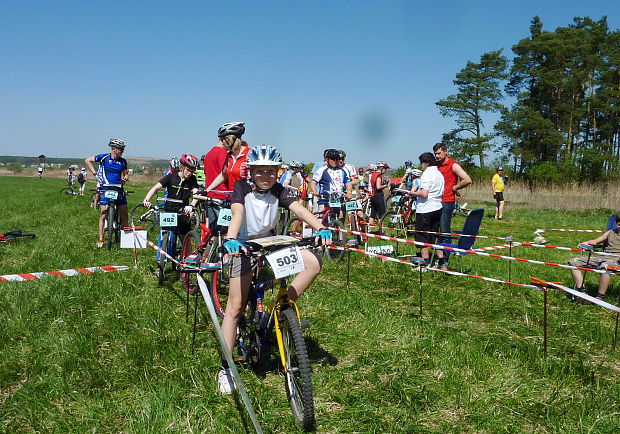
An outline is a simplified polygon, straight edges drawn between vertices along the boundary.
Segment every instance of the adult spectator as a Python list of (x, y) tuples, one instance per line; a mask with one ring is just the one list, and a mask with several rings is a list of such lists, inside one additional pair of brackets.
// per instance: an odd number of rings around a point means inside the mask
[[(595, 246), (605, 242), (605, 252), (620, 255), (620, 214), (616, 214), (616, 228), (605, 232), (604, 234), (597, 238), (583, 242), (582, 244), (588, 246)], [(608, 270), (610, 266), (620, 267), (620, 256), (590, 256), (589, 262), (586, 255), (582, 255), (568, 260), (569, 265), (577, 267), (594, 266), (600, 269)], [(611, 277), (609, 274), (600, 274), (597, 298), (602, 299), (606, 293)], [(581, 271), (572, 269), (571, 273), (575, 282), (576, 288), (582, 292), (585, 292), (583, 273)]]
[(246, 163), (246, 156), (250, 149), (245, 141), (238, 138), (232, 140), (231, 149), (226, 158), (222, 172), (217, 176), (211, 184), (207, 186), (207, 191), (212, 191), (217, 187), (223, 184), (225, 186), (224, 190), (229, 191), (233, 191), (235, 183), (240, 179), (245, 178), (249, 178), (249, 169)]
[[(125, 143), (119, 139), (111, 139), (108, 145), (112, 148), (110, 153), (106, 153), (86, 158), (85, 161), (86, 165), (95, 178), (100, 179), (103, 190), (106, 184), (124, 184), (128, 179), (128, 167), (127, 162), (122, 156), (125, 149)], [(107, 213), (108, 201), (104, 194), (100, 194), (99, 200), (100, 210), (98, 247), (103, 247), (104, 241), (104, 225)], [(126, 195), (120, 193), (117, 198), (117, 208), (121, 222), (121, 227), (126, 227), (128, 223), (128, 215)], [(99, 163), (98, 171), (95, 171), (93, 164), (95, 162)]]
[[(440, 225), (440, 232), (451, 233), (451, 222), (452, 216), (455, 206), (456, 196), (459, 195), (458, 191), (470, 185), (472, 181), (470, 177), (461, 166), (459, 163), (451, 159), (448, 155), (448, 149), (446, 145), (440, 142), (434, 145), (433, 149), (435, 157), (439, 164), (438, 169), (444, 178), (444, 191), (442, 199), (442, 211)], [(440, 237), (439, 242), (449, 242), (451, 238), (445, 237)]]
[(77, 177), (77, 180), (80, 186), (79, 189), (79, 195), (84, 195), (84, 191), (87, 179), (87, 173), (85, 168), (83, 167)]
[(495, 214), (495, 219), (503, 220), (503, 213), (505, 202), (503, 194), (505, 187), (505, 183), (503, 173), (503, 167), (499, 166), (491, 181), (492, 186), (492, 190), (493, 196), (496, 201)]
[[(383, 190), (389, 187), (389, 181), (382, 179), (389, 166), (385, 161), (380, 161), (376, 163), (376, 170), (370, 175), (369, 186), (369, 192), (371, 211), (369, 218), (369, 225), (375, 225), (375, 219), (381, 220), (385, 213), (386, 209), (385, 202), (385, 198)], [(381, 233), (380, 229), (379, 231), (374, 231), (374, 233)]]
[[(416, 219), (415, 225), (417, 231), (426, 231), (435, 232), (439, 231), (442, 212), (442, 198), (444, 194), (444, 178), (439, 170), (437, 166), (439, 162), (431, 152), (425, 152), (418, 157), (423, 171), (420, 181), (420, 185), (418, 189), (409, 191), (407, 195), (417, 198)], [(438, 236), (427, 232), (416, 232), (414, 236), (416, 241), (425, 243), (434, 244)], [(424, 261), (424, 266), (429, 266), (429, 247), (421, 247), (421, 256)], [(439, 259), (438, 269), (447, 269), (444, 259), (444, 254), (443, 250), (437, 250), (436, 252)]]

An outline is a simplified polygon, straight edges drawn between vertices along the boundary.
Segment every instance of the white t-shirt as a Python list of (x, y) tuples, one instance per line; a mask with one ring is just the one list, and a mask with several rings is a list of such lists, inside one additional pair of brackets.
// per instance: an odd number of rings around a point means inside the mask
[(428, 166), (424, 171), (420, 179), (420, 186), (418, 191), (424, 190), (428, 190), (428, 198), (418, 197), (416, 211), (418, 213), (427, 213), (435, 211), (442, 208), (442, 198), (444, 190), (444, 178), (443, 176), (436, 166)]

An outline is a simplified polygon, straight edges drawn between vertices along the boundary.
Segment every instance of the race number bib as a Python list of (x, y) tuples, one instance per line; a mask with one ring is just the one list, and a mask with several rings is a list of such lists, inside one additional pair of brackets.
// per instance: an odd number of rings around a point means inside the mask
[(220, 211), (219, 216), (217, 221), (217, 225), (222, 226), (229, 226), (232, 218), (232, 213), (231, 209), (223, 208)]
[(160, 216), (160, 225), (162, 228), (165, 227), (176, 227), (177, 225), (177, 214), (175, 213), (161, 213)]
[(341, 204), (339, 200), (337, 199), (330, 199), (329, 202), (329, 207), (332, 208), (337, 208), (341, 207)]
[(276, 280), (305, 270), (300, 250), (298, 246), (291, 246), (276, 251), (266, 256), (266, 257), (274, 272)]
[(118, 191), (112, 190), (106, 190), (104, 194), (104, 197), (111, 200), (116, 200), (118, 197)]
[(346, 210), (349, 211), (353, 211), (357, 210), (358, 206), (357, 205), (357, 201), (353, 200), (346, 202)]

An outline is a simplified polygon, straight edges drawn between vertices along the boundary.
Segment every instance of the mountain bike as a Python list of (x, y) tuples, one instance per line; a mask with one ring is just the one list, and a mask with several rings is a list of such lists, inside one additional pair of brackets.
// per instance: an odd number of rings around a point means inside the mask
[[(290, 237), (276, 236), (246, 242), (249, 254), (252, 259), (252, 279), (248, 295), (247, 307), (238, 324), (238, 333), (234, 357), (235, 361), (248, 363), (254, 369), (262, 362), (270, 347), (272, 331), (275, 333), (280, 363), (284, 374), (286, 394), (295, 420), (303, 431), (312, 430), (315, 422), (313, 388), (308, 354), (300, 323), (299, 309), (296, 302), (288, 299), (287, 293), (288, 287), (286, 276), (295, 273), (285, 272), (285, 276), (277, 279), (268, 271), (272, 268), (269, 263), (273, 263), (276, 271), (280, 260), (284, 264), (301, 260), (298, 247), (308, 246), (314, 242), (313, 238), (297, 240)], [(270, 290), (275, 295), (274, 300), (266, 302), (265, 294)], [(279, 256), (268, 261), (268, 254)]]
[(61, 195), (71, 195), (75, 196), (79, 194), (79, 193), (74, 190), (71, 186), (69, 186), (61, 189), (60, 192)]
[[(339, 215), (343, 206), (342, 201), (343, 193), (331, 193), (326, 196), (329, 201), (327, 206), (321, 211), (313, 213), (321, 222), (324, 226), (334, 228), (341, 229), (345, 228), (344, 223), (340, 220)], [(294, 217), (287, 222), (284, 234), (291, 236), (298, 239), (309, 237), (313, 235), (312, 229), (306, 225), (303, 221), (296, 217)], [(335, 246), (344, 246), (347, 241), (346, 233), (342, 231), (332, 230), (332, 244)], [(332, 262), (339, 262), (344, 256), (344, 250), (326, 249), (324, 255)]]
[[(209, 285), (210, 295), (217, 314), (221, 317), (225, 314), (219, 299), (227, 299), (228, 273), (223, 271), (219, 265), (223, 262), (223, 254), (220, 248), (223, 236), (226, 232), (232, 216), (229, 199), (216, 199), (197, 194), (193, 197), (201, 202), (201, 211), (198, 217), (200, 224), (200, 232), (193, 230), (187, 233), (184, 239), (180, 257), (184, 263), (200, 268), (200, 273), (207, 272), (211, 273), (210, 279), (204, 279)], [(181, 281), (188, 294), (196, 294), (198, 290), (198, 285), (195, 273), (191, 272), (181, 272)], [(209, 222), (207, 216), (208, 207), (219, 210), (219, 220), (214, 224)], [(229, 194), (232, 192), (221, 192), (217, 192)]]
[(105, 212), (104, 235), (107, 235), (106, 243), (108, 250), (111, 250), (112, 244), (114, 242), (118, 243), (120, 239), (120, 232), (121, 228), (120, 217), (118, 213), (117, 204), (118, 197), (132, 193), (134, 191), (126, 191), (121, 184), (104, 184), (102, 187), (102, 195), (108, 199), (107, 208)]
[(16, 229), (7, 232), (0, 235), (0, 243), (5, 242), (10, 242), (26, 238), (34, 238), (37, 236), (33, 233), (25, 233), (20, 229)]
[(389, 236), (407, 236), (408, 230), (414, 229), (415, 223), (415, 218), (416, 204), (415, 199), (409, 198), (406, 194), (408, 190), (396, 189), (395, 192), (401, 194), (393, 197), (392, 206), (381, 218), (380, 230), (381, 234)]

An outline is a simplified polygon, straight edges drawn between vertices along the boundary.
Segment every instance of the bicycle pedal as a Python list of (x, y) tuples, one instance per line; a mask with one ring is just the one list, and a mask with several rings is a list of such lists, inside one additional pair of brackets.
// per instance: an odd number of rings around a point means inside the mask
[(245, 359), (245, 357), (241, 356), (240, 356), (233, 358), (233, 361), (236, 362), (243, 362)]

